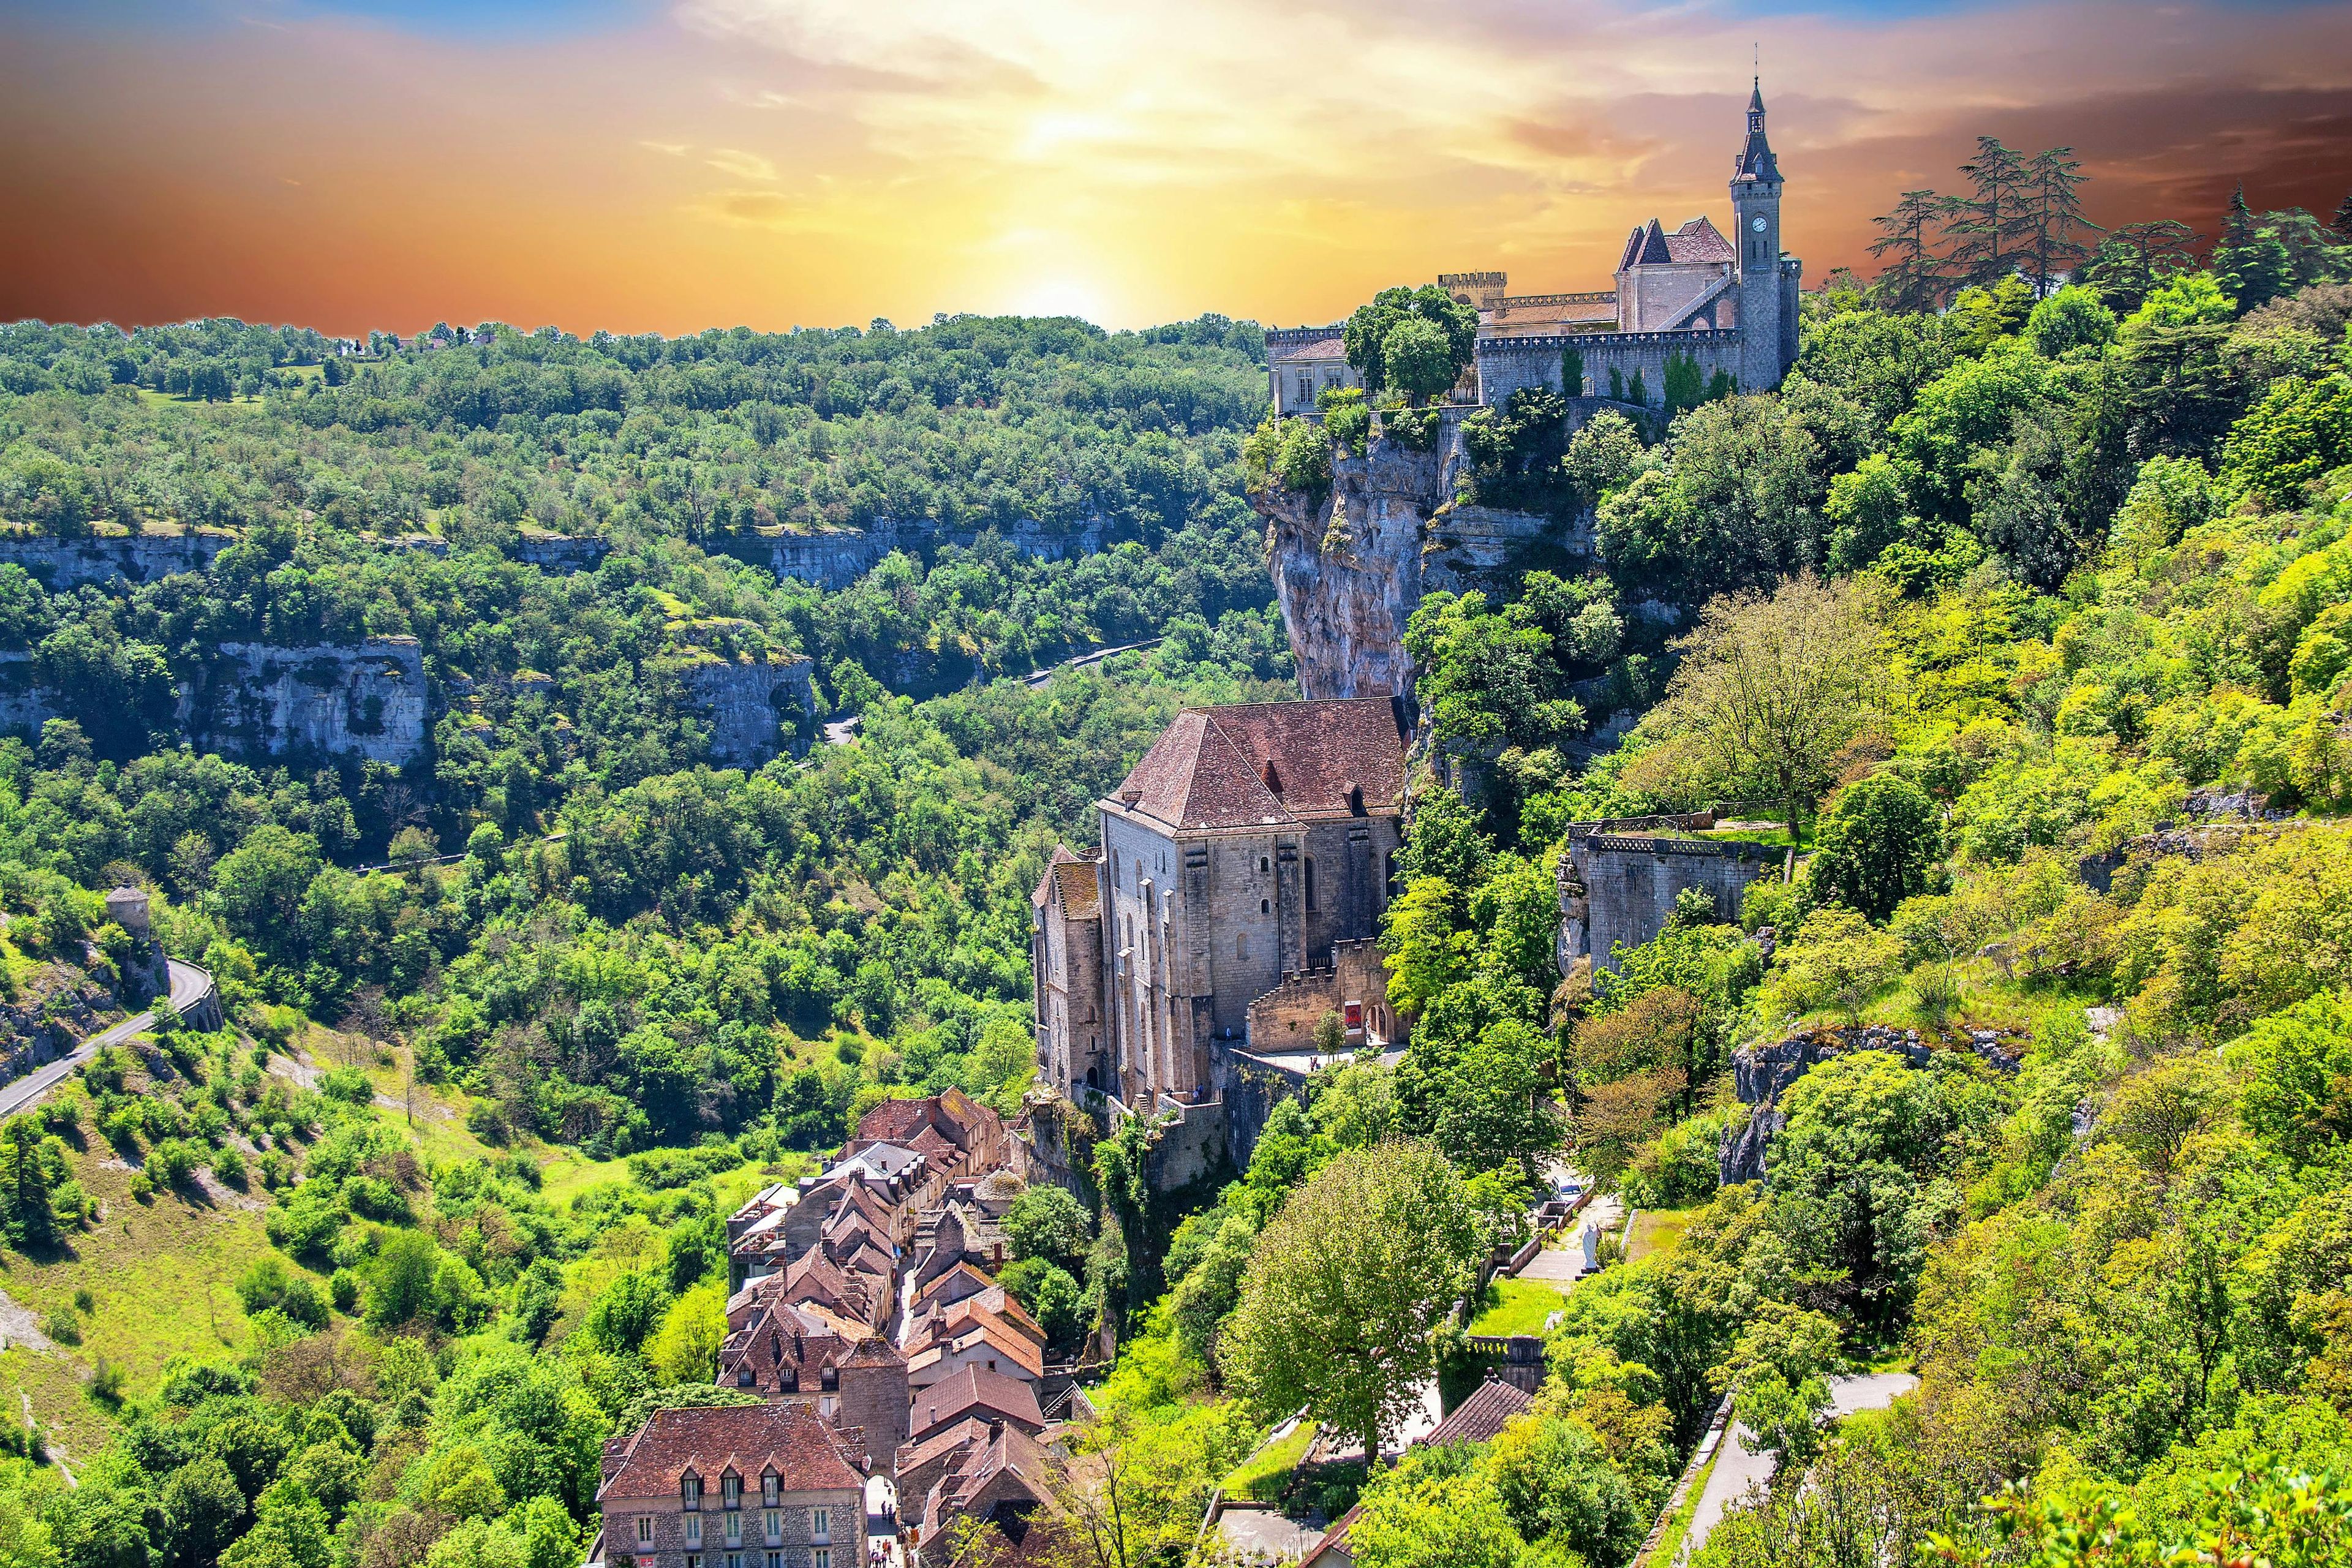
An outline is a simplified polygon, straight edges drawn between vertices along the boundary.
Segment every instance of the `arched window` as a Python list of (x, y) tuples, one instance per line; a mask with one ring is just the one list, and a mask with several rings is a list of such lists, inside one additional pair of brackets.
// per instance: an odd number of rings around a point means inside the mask
[(1316, 912), (1317, 907), (1315, 864), (1311, 858), (1305, 858), (1304, 862), (1304, 885), (1305, 905), (1308, 912)]
[(1261, 914), (1263, 915), (1270, 913), (1270, 900), (1261, 899)]
[(1270, 862), (1267, 857), (1261, 857), (1260, 865), (1261, 875), (1268, 872), (1270, 868)]

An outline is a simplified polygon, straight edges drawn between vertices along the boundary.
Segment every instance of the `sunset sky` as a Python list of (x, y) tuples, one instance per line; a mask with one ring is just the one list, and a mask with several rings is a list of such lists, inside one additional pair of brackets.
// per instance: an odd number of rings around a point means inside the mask
[(2070, 142), (2094, 175), (2087, 205), (2105, 222), (2176, 215), (2210, 230), (2236, 180), (2256, 205), (2333, 209), (2352, 186), (2352, 4), (1602, 4), (1576, 0), (129, 0), (0, 1), (0, 315), (135, 323), (219, 313), (344, 332), (486, 321), (630, 331), (928, 320), (934, 311), (1076, 312), (1117, 328), (1218, 311), (1279, 323), (1330, 320), (1378, 287), (1448, 270), (1507, 269), (1515, 292), (1599, 288), (1633, 224), (1727, 213), (1727, 176), (1756, 47), (1787, 184), (1785, 232), (1812, 281), (1839, 263), (1867, 266), (1868, 217), (1916, 185), (1948, 187), (1977, 133), (2030, 150)]

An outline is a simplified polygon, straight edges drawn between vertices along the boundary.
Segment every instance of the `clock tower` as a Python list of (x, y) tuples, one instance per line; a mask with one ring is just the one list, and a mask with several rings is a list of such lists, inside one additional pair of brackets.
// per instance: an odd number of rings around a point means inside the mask
[(1738, 252), (1738, 325), (1740, 334), (1738, 385), (1742, 392), (1762, 391), (1777, 385), (1795, 355), (1796, 319), (1792, 288), (1784, 287), (1781, 260), (1780, 205), (1782, 179), (1766, 135), (1766, 113), (1758, 78), (1747, 112), (1746, 136), (1730, 184)]

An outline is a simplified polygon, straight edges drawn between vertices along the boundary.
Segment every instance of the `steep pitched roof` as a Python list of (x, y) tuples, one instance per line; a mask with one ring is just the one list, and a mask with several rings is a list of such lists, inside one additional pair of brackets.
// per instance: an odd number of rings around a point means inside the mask
[(1349, 1508), (1307, 1552), (1300, 1560), (1299, 1568), (1338, 1568), (1341, 1564), (1352, 1563), (1353, 1556), (1349, 1545), (1349, 1535), (1360, 1512), (1360, 1504)]
[(1672, 260), (1660, 224), (1654, 217), (1647, 225), (1633, 230), (1619, 265), (1620, 270), (1640, 265), (1651, 265), (1666, 263)]
[(1079, 858), (1065, 845), (1056, 844), (1047, 868), (1033, 894), (1033, 904), (1042, 909), (1047, 905), (1053, 893), (1058, 891), (1066, 920), (1091, 920), (1099, 913), (1097, 871), (1099, 861)]
[(1021, 1424), (1033, 1434), (1046, 1425), (1031, 1384), (978, 1367), (965, 1366), (942, 1382), (915, 1394), (909, 1415), (909, 1440), (919, 1443), (943, 1426), (971, 1415), (994, 1415)]
[(1532, 1396), (1511, 1384), (1491, 1376), (1421, 1442), (1430, 1447), (1462, 1443), (1480, 1443), (1491, 1441), (1511, 1419), (1527, 1410), (1533, 1403)]
[(1401, 809), (1404, 784), (1403, 746), (1389, 699), (1370, 698), (1185, 709), (1144, 755), (1105, 808), (1139, 811), (1179, 829), (1281, 824)]
[(1664, 237), (1671, 259), (1679, 263), (1730, 263), (1737, 260), (1737, 251), (1703, 214), (1686, 222), (1672, 234)]
[(597, 1499), (676, 1498), (681, 1478), (691, 1468), (715, 1493), (719, 1477), (730, 1467), (751, 1485), (772, 1468), (785, 1491), (863, 1490), (866, 1473), (854, 1447), (804, 1405), (764, 1404), (748, 1406), (666, 1409), (656, 1412), (635, 1434), (615, 1442), (620, 1464), (599, 1489)]

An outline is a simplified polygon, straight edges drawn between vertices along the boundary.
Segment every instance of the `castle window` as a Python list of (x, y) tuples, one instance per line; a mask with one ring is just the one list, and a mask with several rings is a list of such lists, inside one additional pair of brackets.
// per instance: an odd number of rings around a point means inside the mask
[(1261, 915), (1270, 914), (1270, 900), (1261, 899)]
[(1317, 910), (1315, 874), (1315, 864), (1311, 857), (1304, 859), (1304, 890), (1306, 910), (1311, 913)]
[(1266, 874), (1270, 869), (1270, 861), (1268, 858), (1261, 856), (1260, 868), (1261, 874)]

